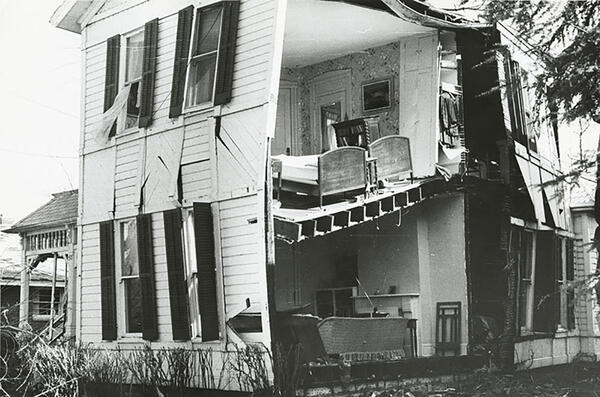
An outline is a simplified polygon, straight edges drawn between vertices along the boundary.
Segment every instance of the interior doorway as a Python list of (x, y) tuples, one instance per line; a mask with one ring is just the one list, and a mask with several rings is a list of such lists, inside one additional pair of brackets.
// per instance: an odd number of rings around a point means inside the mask
[(334, 130), (332, 124), (345, 120), (352, 117), (350, 94), (351, 77), (350, 70), (343, 70), (325, 73), (311, 80), (310, 88), (311, 96), (312, 132), (311, 149), (313, 154), (319, 154), (337, 147)]
[(297, 125), (297, 84), (286, 81), (281, 81), (280, 84), (277, 106), (277, 116), (274, 137), (271, 144), (271, 155), (278, 155), (283, 154), (296, 156), (301, 154), (300, 142), (298, 138)]

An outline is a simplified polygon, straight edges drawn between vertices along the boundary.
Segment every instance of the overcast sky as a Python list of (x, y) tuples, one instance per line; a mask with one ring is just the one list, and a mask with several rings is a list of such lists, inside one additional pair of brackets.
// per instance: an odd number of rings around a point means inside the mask
[[(2, 58), (0, 65), (0, 174), (0, 213), (14, 221), (18, 220), (48, 201), (51, 193), (78, 188), (78, 155), (80, 99), (80, 36), (52, 27), (48, 22), (54, 10), (59, 6), (61, 0), (0, 0), (0, 51)], [(562, 138), (563, 143), (577, 150), (576, 135), (565, 134)], [(451, 6), (456, 0), (435, 0), (437, 6)], [(596, 134), (590, 134), (589, 145), (595, 149)]]
[(77, 188), (78, 180), (77, 160), (79, 136), (80, 90), (80, 36), (52, 27), (48, 21), (53, 12), (60, 4), (60, 0), (0, 0), (0, 51), (2, 58), (0, 65), (0, 165), (0, 213), (16, 221), (50, 200), (50, 193)]

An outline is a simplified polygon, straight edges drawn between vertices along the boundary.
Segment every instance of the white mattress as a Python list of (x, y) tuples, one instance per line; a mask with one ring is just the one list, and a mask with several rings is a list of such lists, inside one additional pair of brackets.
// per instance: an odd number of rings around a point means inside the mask
[(314, 185), (318, 185), (318, 155), (294, 156), (280, 155), (272, 156), (272, 158), (280, 160), (282, 163), (282, 179), (285, 180)]

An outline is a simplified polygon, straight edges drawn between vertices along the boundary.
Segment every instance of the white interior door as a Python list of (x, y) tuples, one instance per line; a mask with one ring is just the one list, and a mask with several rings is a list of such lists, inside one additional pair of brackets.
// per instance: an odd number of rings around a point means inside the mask
[(297, 134), (296, 123), (296, 87), (293, 83), (281, 82), (279, 92), (277, 107), (277, 113), (275, 131), (271, 146), (271, 151), (272, 155), (286, 154), (287, 155), (300, 155), (299, 139), (295, 135)]
[(351, 111), (350, 92), (350, 70), (343, 70), (341, 71), (329, 72), (312, 80), (310, 87), (311, 94), (312, 136), (312, 143), (311, 145), (312, 153), (319, 154), (337, 147), (336, 143), (334, 130), (332, 124), (352, 117)]

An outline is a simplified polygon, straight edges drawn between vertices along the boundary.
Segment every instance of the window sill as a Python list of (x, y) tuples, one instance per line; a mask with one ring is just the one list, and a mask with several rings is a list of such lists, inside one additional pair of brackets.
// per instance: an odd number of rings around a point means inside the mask
[(212, 101), (211, 102), (207, 102), (200, 104), (184, 108), (182, 114), (186, 116), (201, 112), (205, 112), (214, 108), (215, 108)]

